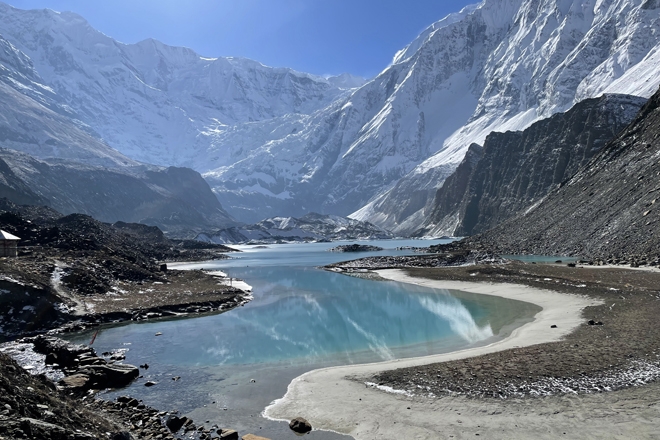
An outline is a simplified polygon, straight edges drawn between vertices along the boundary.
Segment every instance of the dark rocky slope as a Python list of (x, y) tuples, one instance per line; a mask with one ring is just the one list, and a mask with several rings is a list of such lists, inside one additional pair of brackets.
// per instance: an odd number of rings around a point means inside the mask
[(660, 89), (639, 112), (632, 123), (607, 145), (584, 167), (552, 193), (541, 203), (527, 212), (506, 222), (482, 235), (467, 240), (466, 246), (486, 245), (503, 253), (559, 254), (606, 258), (613, 261), (622, 260), (642, 263), (660, 259)]
[(6, 198), (15, 203), (22, 205), (26, 204), (33, 205), (48, 205), (49, 201), (33, 192), (25, 182), (16, 175), (5, 161), (0, 158), (0, 198)]
[[(0, 148), (0, 192), (15, 203), (48, 204), (63, 214), (83, 213), (105, 222), (136, 222), (158, 226), (170, 235), (191, 238), (203, 230), (236, 225), (235, 221), (226, 213), (206, 182), (199, 173), (191, 169), (174, 167), (164, 168), (144, 165), (119, 168), (109, 168), (55, 159), (43, 160), (36, 159), (24, 153)], [(4, 185), (2, 181), (11, 182)]]
[(568, 111), (538, 122), (521, 132), (492, 133), (485, 141), (481, 158), (474, 164), (479, 151), (473, 149), (455, 172), (436, 193), (433, 211), (419, 235), (429, 234), (466, 236), (485, 231), (522, 212), (540, 201), (583, 166), (632, 120), (646, 100), (626, 95), (606, 95), (600, 98), (586, 100), (577, 104)]
[(423, 236), (429, 234), (440, 235), (443, 231), (453, 235), (460, 224), (468, 199), (469, 189), (474, 172), (483, 154), (483, 148), (477, 144), (472, 144), (468, 149), (465, 157), (454, 172), (445, 180), (442, 187), (438, 189), (433, 200), (433, 205), (431, 213), (425, 223), (426, 226), (416, 232), (414, 236)]
[[(169, 311), (178, 304), (188, 305), (203, 301), (216, 304), (215, 308), (243, 293), (219, 285), (218, 280), (197, 271), (163, 271), (161, 264), (166, 261), (215, 259), (226, 258), (224, 253), (231, 250), (224, 246), (188, 240), (170, 240), (156, 227), (128, 223), (106, 224), (80, 213), (63, 216), (50, 208), (14, 205), (5, 199), (0, 199), (0, 228), (20, 237), (18, 258), (0, 258), (0, 341), (10, 339), (15, 335), (44, 331), (61, 325), (67, 322), (84, 318), (88, 321), (115, 319), (127, 319), (144, 314), (139, 311), (166, 306)], [(176, 293), (184, 290), (181, 285), (186, 285), (185, 291), (200, 293), (176, 299)], [(154, 294), (137, 294), (141, 290), (148, 290)]]
[(0, 438), (13, 439), (70, 439), (85, 440), (100, 439), (127, 440), (132, 438), (121, 425), (99, 415), (97, 411), (90, 410), (79, 401), (67, 396), (64, 392), (57, 390), (54, 384), (44, 376), (32, 376), (4, 353), (0, 353)]

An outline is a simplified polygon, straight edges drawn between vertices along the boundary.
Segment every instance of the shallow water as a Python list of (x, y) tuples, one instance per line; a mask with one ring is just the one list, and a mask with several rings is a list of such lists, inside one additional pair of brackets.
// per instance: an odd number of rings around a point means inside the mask
[[(219, 269), (234, 277), (243, 279), (253, 286), (254, 300), (243, 307), (221, 314), (185, 319), (163, 320), (106, 327), (99, 332), (94, 347), (100, 352), (121, 348), (128, 349), (126, 362), (136, 365), (148, 363), (150, 368), (144, 371), (144, 378), (117, 394), (129, 393), (151, 405), (166, 410), (175, 408), (193, 417), (198, 424), (207, 422), (276, 439), (295, 438), (286, 425), (260, 418), (261, 411), (272, 401), (282, 396), (291, 380), (304, 372), (323, 366), (370, 362), (440, 353), (491, 342), (531, 319), (539, 309), (530, 304), (461, 292), (433, 289), (387, 281), (373, 281), (320, 270), (316, 266), (368, 255), (409, 255), (411, 251), (396, 251), (396, 246), (427, 246), (438, 242), (408, 241), (369, 242), (389, 249), (362, 254), (340, 254), (327, 252), (335, 243), (270, 246), (266, 249), (242, 248), (245, 252), (230, 260), (185, 265), (181, 267)], [(313, 432), (312, 438), (339, 438), (336, 434)], [(75, 342), (89, 342), (90, 333), (73, 336)], [(145, 380), (154, 380), (159, 384), (149, 389), (143, 386)]]

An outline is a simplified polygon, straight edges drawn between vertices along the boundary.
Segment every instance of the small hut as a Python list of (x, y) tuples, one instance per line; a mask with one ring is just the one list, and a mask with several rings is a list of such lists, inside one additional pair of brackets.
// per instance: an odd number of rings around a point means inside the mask
[(20, 238), (13, 235), (5, 231), (0, 230), (0, 257), (17, 257), (17, 245)]

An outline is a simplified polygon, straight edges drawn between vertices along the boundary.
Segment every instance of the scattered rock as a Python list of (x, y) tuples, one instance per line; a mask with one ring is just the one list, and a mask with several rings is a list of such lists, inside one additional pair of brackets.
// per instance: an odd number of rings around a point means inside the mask
[(230, 429), (223, 429), (221, 433), (220, 438), (223, 440), (238, 440), (239, 438), (238, 432), (234, 430)]
[(556, 325), (551, 325), (551, 328), (558, 328), (558, 326)]
[(252, 434), (247, 434), (242, 437), (242, 440), (270, 440), (270, 439)]
[(143, 385), (146, 387), (151, 387), (156, 385), (158, 383), (153, 381), (148, 381)]
[(186, 417), (179, 417), (175, 415), (169, 415), (165, 420), (165, 424), (170, 431), (174, 433), (178, 432), (185, 424), (189, 419)]
[(310, 423), (305, 419), (301, 417), (297, 417), (290, 421), (289, 425), (290, 429), (297, 433), (304, 434), (311, 431), (312, 427)]

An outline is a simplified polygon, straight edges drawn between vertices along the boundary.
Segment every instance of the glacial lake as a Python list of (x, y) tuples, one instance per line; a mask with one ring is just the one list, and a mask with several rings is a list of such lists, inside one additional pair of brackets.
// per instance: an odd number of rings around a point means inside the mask
[[(150, 366), (130, 388), (106, 394), (107, 398), (128, 394), (164, 411), (176, 409), (195, 420), (196, 424), (236, 429), (242, 435), (249, 432), (273, 439), (296, 439), (286, 423), (265, 420), (260, 414), (268, 404), (284, 395), (291, 380), (307, 371), (324, 366), (371, 362), (441, 353), (490, 343), (507, 335), (515, 328), (531, 320), (540, 308), (531, 304), (494, 297), (441, 289), (432, 289), (389, 281), (374, 281), (321, 270), (318, 266), (371, 255), (411, 255), (413, 251), (395, 249), (409, 246), (424, 247), (448, 240), (390, 240), (361, 242), (382, 247), (385, 251), (360, 253), (334, 253), (327, 250), (343, 243), (281, 244), (260, 248), (253, 246), (235, 246), (242, 251), (226, 260), (176, 265), (178, 269), (205, 269), (220, 270), (251, 285), (254, 298), (250, 303), (226, 313), (189, 318), (168, 319), (101, 327), (93, 347), (100, 353), (119, 349), (126, 350), (126, 363)], [(333, 433), (316, 431), (308, 435), (313, 439), (350, 438)], [(74, 342), (89, 344), (93, 331), (67, 337)], [(147, 379), (158, 383), (152, 387), (143, 386)]]

